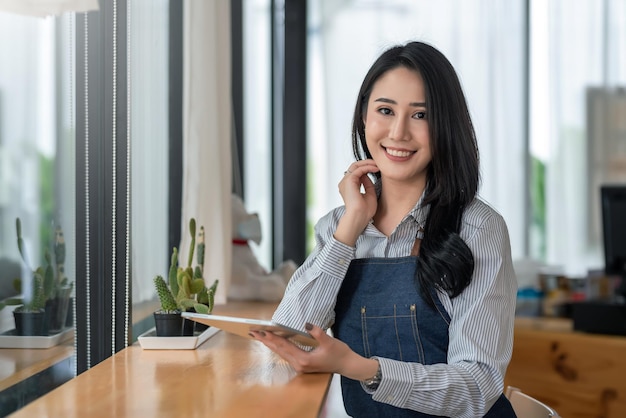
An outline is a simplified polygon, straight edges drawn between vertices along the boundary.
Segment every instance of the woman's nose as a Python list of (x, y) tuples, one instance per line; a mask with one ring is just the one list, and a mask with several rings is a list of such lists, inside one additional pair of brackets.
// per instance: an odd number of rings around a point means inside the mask
[(391, 127), (390, 138), (394, 140), (409, 140), (409, 134), (408, 123), (400, 118), (397, 118), (393, 123)]

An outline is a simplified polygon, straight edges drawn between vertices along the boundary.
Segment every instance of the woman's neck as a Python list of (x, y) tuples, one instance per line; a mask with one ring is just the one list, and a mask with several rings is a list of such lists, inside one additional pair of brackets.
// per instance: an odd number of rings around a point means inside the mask
[(415, 183), (409, 184), (401, 184), (391, 181), (387, 181), (382, 184), (381, 192), (379, 197), (377, 210), (373, 220), (376, 227), (383, 233), (388, 236), (392, 233), (402, 220), (413, 208), (417, 203), (424, 191), (425, 183), (421, 185)]

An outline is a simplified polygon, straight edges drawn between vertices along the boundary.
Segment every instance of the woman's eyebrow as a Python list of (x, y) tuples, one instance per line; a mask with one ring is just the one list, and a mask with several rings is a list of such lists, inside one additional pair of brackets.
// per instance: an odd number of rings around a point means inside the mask
[[(382, 102), (397, 105), (397, 102), (394, 100), (382, 97), (374, 100), (376, 102)], [(412, 102), (408, 104), (413, 107), (426, 107), (426, 103), (424, 102)]]

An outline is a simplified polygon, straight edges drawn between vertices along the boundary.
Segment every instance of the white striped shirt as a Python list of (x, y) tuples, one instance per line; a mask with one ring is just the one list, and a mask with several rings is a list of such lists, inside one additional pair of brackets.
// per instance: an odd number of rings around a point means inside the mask
[[(416, 410), (428, 414), (455, 417), (482, 417), (503, 392), (503, 379), (512, 351), (515, 303), (517, 284), (512, 264), (508, 231), (503, 217), (482, 200), (476, 199), (465, 209), (459, 234), (472, 251), (475, 265), (471, 283), (458, 297), (451, 299), (441, 291), (439, 296), (450, 317), (448, 357), (447, 364), (426, 365), (379, 358), (382, 380), (377, 390), (372, 393), (374, 400), (402, 408)], [(336, 297), (352, 259), (374, 257), (402, 257), (409, 256), (420, 227), (424, 225), (429, 210), (418, 203), (388, 238), (370, 223), (358, 239), (354, 248), (335, 240), (333, 235), (346, 207), (338, 207), (319, 220), (315, 228), (317, 246), (290, 280), (283, 298), (272, 320), (302, 330), (307, 321), (327, 329), (333, 324)]]

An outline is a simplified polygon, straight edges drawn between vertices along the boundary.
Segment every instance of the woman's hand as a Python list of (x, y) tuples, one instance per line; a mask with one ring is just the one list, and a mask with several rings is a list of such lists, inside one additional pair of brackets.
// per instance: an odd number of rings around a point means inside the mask
[[(351, 164), (338, 186), (341, 195), (345, 205), (346, 210), (344, 215), (339, 222), (335, 235), (335, 239), (351, 246), (355, 246), (356, 240), (376, 213), (377, 207), (377, 198), (374, 185), (368, 175), (370, 173), (375, 173), (379, 171), (378, 167), (372, 159), (366, 159)], [(360, 191), (363, 186), (363, 193)]]
[(266, 331), (254, 331), (250, 334), (284, 359), (299, 373), (311, 373), (320, 372), (337, 373), (355, 380), (364, 380), (373, 376), (377, 372), (378, 364), (376, 360), (364, 358), (353, 351), (343, 342), (328, 335), (319, 327), (307, 323), (307, 330), (320, 344), (311, 351), (303, 350), (287, 339)]

